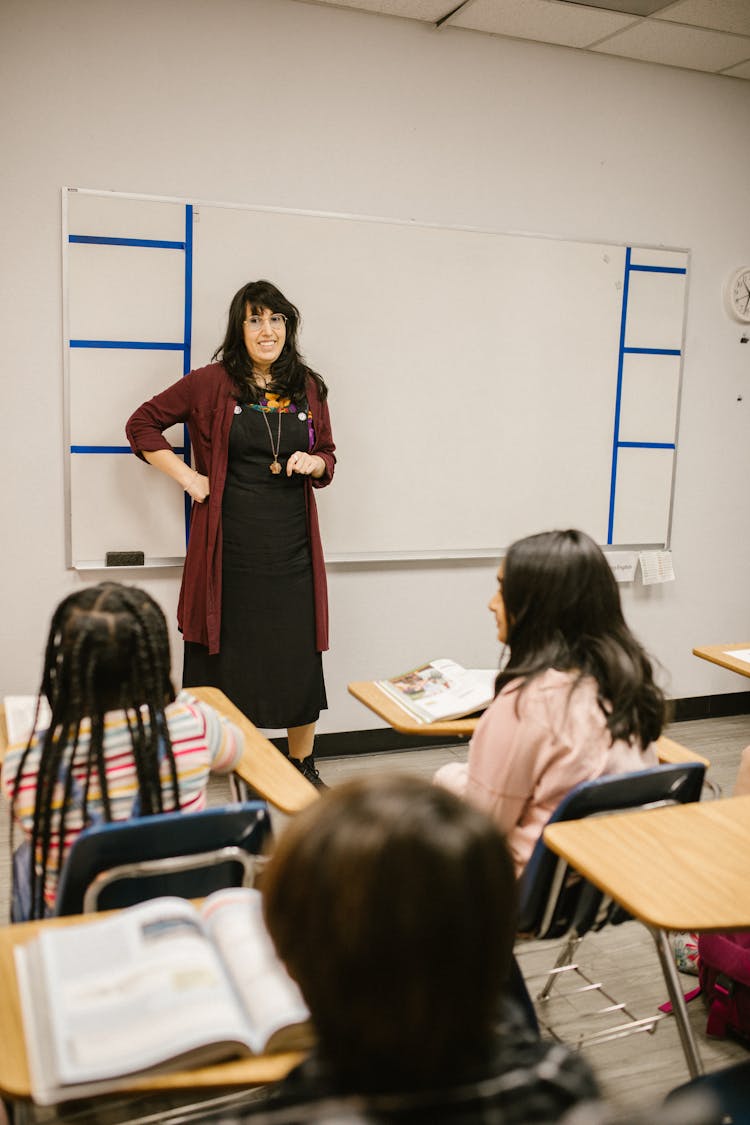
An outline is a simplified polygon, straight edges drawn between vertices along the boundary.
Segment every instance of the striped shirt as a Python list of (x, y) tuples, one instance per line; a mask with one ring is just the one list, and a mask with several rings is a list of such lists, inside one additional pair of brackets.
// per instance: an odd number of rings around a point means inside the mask
[[(177, 770), (180, 810), (192, 812), (206, 807), (206, 789), (210, 772), (229, 773), (236, 767), (244, 751), (241, 731), (211, 708), (183, 690), (165, 710)], [(119, 710), (106, 713), (103, 751), (112, 821), (130, 819), (138, 789), (137, 773), (125, 711)], [(31, 749), (25, 763), (13, 811), (14, 820), (31, 839), (43, 729), (34, 733)], [(78, 786), (78, 796), (73, 798), (66, 817), (63, 859), (67, 854), (74, 840), (83, 828), (82, 803), (90, 738), (90, 720), (83, 719), (73, 773)], [(59, 866), (59, 815), (63, 797), (63, 785), (58, 781), (52, 800), (52, 826), (44, 898), (50, 907), (54, 906)], [(10, 801), (21, 759), (26, 748), (24, 743), (9, 747), (2, 769), (2, 788)], [(104, 807), (96, 772), (90, 778), (88, 794), (88, 823), (104, 820)], [(170, 762), (165, 756), (160, 765), (164, 812), (174, 810), (174, 804)]]

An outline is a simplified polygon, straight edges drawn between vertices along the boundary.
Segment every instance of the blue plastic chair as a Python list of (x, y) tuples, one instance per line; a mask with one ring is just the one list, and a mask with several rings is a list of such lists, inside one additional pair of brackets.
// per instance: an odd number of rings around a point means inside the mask
[(74, 842), (63, 867), (57, 890), (55, 915), (67, 915), (123, 908), (164, 894), (196, 899), (229, 886), (251, 886), (265, 861), (264, 853), (271, 839), (271, 822), (266, 802), (257, 800), (206, 809), (195, 813), (173, 812), (92, 826), (82, 831)]
[[(522, 877), (520, 887), (519, 935), (526, 938), (543, 939), (564, 939), (560, 954), (535, 999), (540, 1007), (548, 1001), (555, 982), (565, 973), (576, 972), (585, 982), (579, 991), (600, 991), (608, 1005), (595, 1014), (623, 1011), (628, 1021), (607, 1028), (585, 1038), (580, 1036), (576, 1045), (599, 1043), (637, 1031), (653, 1031), (661, 1015), (638, 1020), (629, 1011), (626, 1004), (617, 1002), (600, 983), (592, 982), (573, 960), (575, 950), (586, 933), (628, 920), (630, 915), (548, 848), (540, 837)], [(701, 761), (676, 764), (667, 764), (627, 774), (607, 776), (578, 784), (559, 804), (548, 823), (580, 819), (590, 816), (651, 808), (700, 800), (706, 767)], [(665, 961), (668, 949), (663, 931), (652, 933), (671, 997), (673, 980), (669, 979), (669, 966)], [(680, 1022), (682, 1013), (674, 1008), (684, 1046), (686, 1032)], [(548, 1023), (542, 1019), (548, 1030), (554, 1034)]]
[(682, 1112), (682, 1120), (694, 1120), (692, 1114), (697, 1107), (705, 1105), (708, 1111), (705, 1117), (707, 1125), (750, 1125), (750, 1059), (713, 1073), (695, 1078), (671, 1091), (665, 1103), (675, 1109), (675, 1121), (678, 1113)]

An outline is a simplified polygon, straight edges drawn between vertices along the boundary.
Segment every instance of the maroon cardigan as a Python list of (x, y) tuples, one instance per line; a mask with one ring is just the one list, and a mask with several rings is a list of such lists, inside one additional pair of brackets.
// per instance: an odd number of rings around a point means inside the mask
[[(187, 422), (197, 471), (209, 478), (210, 494), (204, 504), (193, 503), (189, 539), (177, 612), (179, 626), (185, 640), (202, 644), (214, 655), (220, 649), (222, 554), (222, 500), (227, 471), (229, 434), (236, 404), (234, 385), (220, 362), (192, 371), (168, 388), (141, 405), (127, 421), (126, 433), (133, 452), (143, 460), (143, 453), (172, 448), (162, 432), (176, 423)], [(316, 646), (319, 651), (328, 650), (328, 605), (326, 575), (316, 505), (312, 489), (327, 486), (332, 480), (336, 458), (327, 404), (322, 402), (315, 381), (308, 379), (306, 391), (316, 439), (309, 451), (322, 458), (326, 470), (321, 478), (304, 477), (308, 537), (311, 552), (316, 630)]]

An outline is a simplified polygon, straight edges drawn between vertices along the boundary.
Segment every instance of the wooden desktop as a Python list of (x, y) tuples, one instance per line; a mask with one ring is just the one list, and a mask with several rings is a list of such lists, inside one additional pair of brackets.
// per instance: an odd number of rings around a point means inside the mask
[(544, 840), (555, 853), (563, 855), (578, 871), (648, 925), (676, 931), (750, 928), (750, 880), (747, 875), (747, 858), (750, 853), (750, 795), (557, 823), (544, 828)]
[(649, 928), (655, 941), (689, 1069), (694, 1076), (703, 1069), (687, 1015), (682, 988), (666, 937), (666, 931), (712, 931), (750, 928), (750, 881), (747, 876), (747, 857), (750, 852), (750, 795), (557, 823), (543, 829), (547, 846)]
[(694, 655), (746, 677), (750, 677), (750, 661), (733, 656), (734, 652), (742, 651), (746, 653), (750, 652), (750, 642), (742, 643), (711, 645), (694, 647), (692, 651)]
[(479, 720), (475, 717), (470, 717), (426, 723), (418, 722), (384, 692), (374, 680), (348, 683), (348, 692), (400, 733), (428, 738), (445, 737), (469, 738), (473, 733)]

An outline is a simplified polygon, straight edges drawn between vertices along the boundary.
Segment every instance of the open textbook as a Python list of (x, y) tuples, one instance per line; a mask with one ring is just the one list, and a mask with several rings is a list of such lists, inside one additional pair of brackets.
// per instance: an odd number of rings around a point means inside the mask
[(387, 680), (376, 681), (377, 685), (409, 714), (419, 722), (427, 723), (465, 716), (485, 708), (493, 700), (497, 669), (466, 669), (455, 662), (447, 659), (438, 659)]
[(216, 891), (199, 908), (185, 900), (169, 897), (155, 899), (88, 923), (43, 928), (28, 942), (15, 948), (15, 957), (33, 1098), (40, 1106), (116, 1090), (128, 1085), (128, 1079), (151, 1072), (209, 1064), (232, 1056), (309, 1048), (312, 1039), (307, 1008), (298, 989), (278, 959), (262, 919), (260, 893), (250, 888)]

